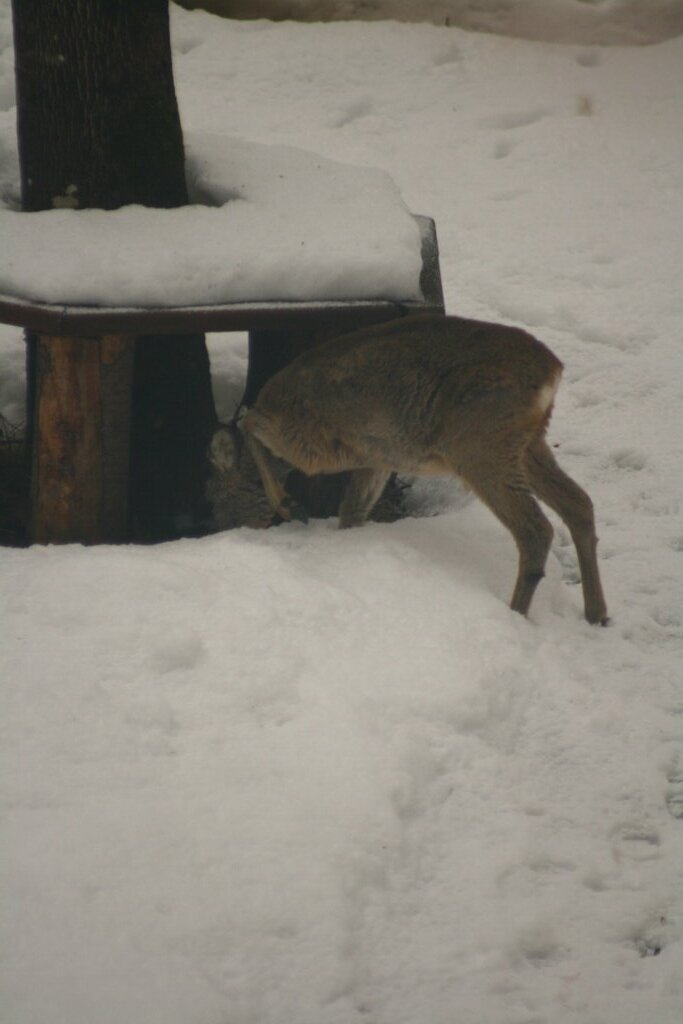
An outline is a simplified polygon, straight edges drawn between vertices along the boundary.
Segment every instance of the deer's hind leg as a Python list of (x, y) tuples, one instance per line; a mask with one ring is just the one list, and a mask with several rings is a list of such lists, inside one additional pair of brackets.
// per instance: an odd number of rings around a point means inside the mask
[(511, 609), (526, 616), (538, 584), (545, 574), (545, 566), (553, 534), (552, 527), (532, 494), (522, 468), (515, 457), (488, 461), (485, 456), (466, 469), (462, 466), (459, 473), (513, 536), (519, 552), (518, 574), (510, 605)]
[(598, 568), (596, 551), (597, 545), (593, 505), (587, 493), (560, 468), (545, 440), (540, 438), (530, 444), (526, 454), (526, 469), (530, 484), (535, 494), (559, 515), (570, 531), (578, 556), (584, 600), (585, 618), (591, 623), (607, 624), (608, 619), (607, 610)]

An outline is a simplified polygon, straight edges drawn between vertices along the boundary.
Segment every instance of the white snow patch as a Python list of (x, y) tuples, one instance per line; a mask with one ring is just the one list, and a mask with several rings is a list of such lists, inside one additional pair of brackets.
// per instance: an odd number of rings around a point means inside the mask
[(411, 22), (430, 21), (436, 24), (456, 26), (466, 29), (554, 42), (609, 45), (655, 43), (683, 32), (683, 5), (680, 0), (197, 0), (197, 6), (235, 18), (273, 18), (278, 20), (292, 18), (308, 21), (325, 21), (339, 19), (394, 19)]
[(177, 305), (193, 306), (243, 301), (391, 298), (406, 300), (420, 298), (420, 231), (386, 172), (349, 166), (290, 147), (262, 145), (227, 136), (188, 136), (188, 186), (194, 205), (168, 211), (129, 206), (114, 211), (61, 209), (30, 214), (0, 207), (0, 231), (5, 239), (0, 264), (0, 293), (31, 300), (62, 304), (147, 307)]
[[(415, 506), (440, 515), (338, 534), (333, 522), (231, 533), (152, 548), (0, 550), (1, 935), (0, 1002), (10, 1024), (454, 1024), (678, 1024), (683, 1018), (683, 362), (681, 358), (683, 162), (679, 82), (683, 39), (644, 49), (535, 44), (425, 25), (236, 23), (174, 10), (175, 77), (186, 131), (318, 151), (327, 159), (380, 167), (392, 176), (411, 210), (436, 216), (448, 308), (463, 315), (514, 322), (542, 336), (566, 365), (549, 436), (561, 462), (595, 499), (611, 628), (592, 629), (582, 620), (575, 551), (560, 526), (528, 622), (507, 609), (517, 562), (512, 540), (481, 505), (445, 484), (421, 487)], [(0, 102), (0, 188), (18, 196), (8, 3), (0, 3)], [(226, 335), (209, 338), (218, 404), (228, 411), (244, 385), (245, 339)], [(23, 344), (18, 330), (1, 330), (0, 410), (18, 419), (23, 392)], [(591, 116), (578, 116), (580, 96), (591, 97)]]

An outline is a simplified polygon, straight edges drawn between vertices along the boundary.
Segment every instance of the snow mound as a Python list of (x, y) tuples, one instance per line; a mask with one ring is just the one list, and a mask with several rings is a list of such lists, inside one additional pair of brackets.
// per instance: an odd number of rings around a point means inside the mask
[(408, 22), (429, 22), (502, 35), (550, 42), (599, 45), (650, 44), (683, 33), (683, 3), (679, 0), (196, 0), (195, 5), (232, 18), (298, 19), (305, 21), (326, 21), (352, 19), (367, 20), (392, 19)]
[(0, 292), (30, 300), (62, 304), (151, 307), (208, 305), (242, 301), (352, 299), (419, 299), (420, 231), (387, 172), (349, 165), (288, 146), (270, 146), (219, 135), (193, 135), (187, 139), (188, 183), (193, 205), (171, 211), (130, 206), (113, 211), (58, 209), (31, 214), (0, 207), (0, 232), (4, 240), (0, 269)]

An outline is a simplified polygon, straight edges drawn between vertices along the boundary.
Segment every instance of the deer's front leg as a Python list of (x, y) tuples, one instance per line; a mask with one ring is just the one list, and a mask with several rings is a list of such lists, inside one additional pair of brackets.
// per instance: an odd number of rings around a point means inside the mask
[(307, 524), (308, 518), (306, 510), (287, 493), (276, 478), (271, 462), (270, 452), (262, 442), (257, 439), (249, 428), (248, 421), (242, 423), (242, 430), (245, 441), (259, 473), (267, 499), (276, 514), (285, 521), (298, 520)]

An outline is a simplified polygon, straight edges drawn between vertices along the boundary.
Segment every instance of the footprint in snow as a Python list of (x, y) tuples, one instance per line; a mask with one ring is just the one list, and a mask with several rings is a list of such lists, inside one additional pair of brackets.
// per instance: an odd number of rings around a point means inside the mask
[(602, 62), (602, 51), (591, 48), (580, 51), (576, 56), (576, 63), (580, 66), (590, 68), (600, 66)]
[(509, 131), (530, 126), (550, 115), (551, 111), (545, 108), (536, 108), (530, 110), (505, 112), (481, 119), (479, 123), (481, 127), (501, 131)]
[(611, 464), (620, 470), (629, 472), (640, 471), (646, 467), (647, 463), (647, 456), (643, 452), (633, 448), (622, 448), (614, 450), (610, 453), (609, 458)]
[(184, 55), (189, 53), (203, 44), (204, 39), (200, 36), (187, 35), (183, 37), (175, 38), (173, 48), (178, 53)]
[(503, 159), (510, 155), (517, 145), (517, 143), (509, 139), (502, 139), (495, 143), (493, 154), (493, 158), (497, 160)]
[(577, 864), (568, 859), (558, 859), (542, 852), (530, 854), (523, 860), (510, 864), (501, 870), (497, 879), (500, 890), (506, 895), (527, 896), (545, 886), (556, 889), (560, 880), (563, 876), (569, 878), (577, 869)]
[(460, 48), (457, 44), (452, 43), (435, 56), (433, 62), (434, 67), (441, 67), (459, 63), (462, 61), (462, 53)]
[(657, 914), (632, 937), (633, 946), (640, 958), (656, 957), (662, 952), (670, 937), (669, 933), (670, 925), (665, 915)]
[(200, 638), (191, 632), (188, 632), (156, 644), (149, 656), (149, 663), (154, 670), (161, 675), (176, 671), (181, 671), (185, 672), (193, 669), (201, 662), (205, 653), (204, 645)]
[[(594, 893), (599, 894), (608, 891), (629, 890), (642, 885), (642, 874), (650, 863), (661, 858), (661, 839), (656, 829), (642, 819), (635, 818), (618, 824), (609, 831), (610, 854), (600, 863), (595, 863), (582, 873), (581, 881), (584, 887)], [(648, 930), (644, 927), (636, 930), (629, 940), (635, 945), (640, 942), (645, 943)]]
[(632, 821), (626, 821), (614, 827), (610, 834), (614, 859), (618, 863), (628, 860), (640, 862), (644, 862), (656, 859), (661, 856), (660, 850), (661, 840), (658, 831), (644, 822)]
[(370, 115), (373, 111), (373, 104), (370, 96), (363, 96), (345, 105), (333, 122), (331, 126), (335, 128), (341, 128), (351, 124), (356, 121)]
[(677, 819), (683, 821), (683, 755), (676, 757), (669, 767), (666, 773), (666, 779), (667, 785), (665, 793), (665, 803), (670, 814)]

